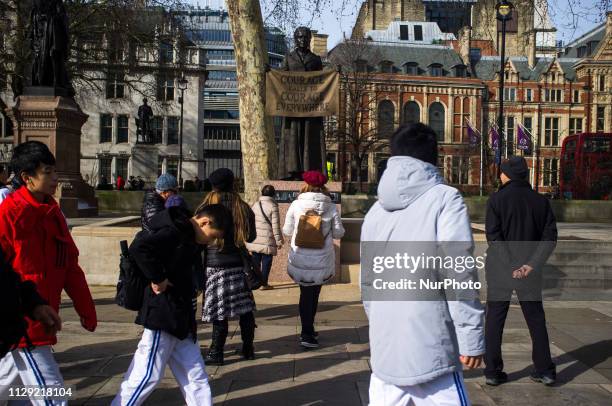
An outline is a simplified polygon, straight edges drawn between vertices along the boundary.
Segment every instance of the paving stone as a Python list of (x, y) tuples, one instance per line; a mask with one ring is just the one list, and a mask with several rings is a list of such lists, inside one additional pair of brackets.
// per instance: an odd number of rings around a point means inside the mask
[(498, 406), (525, 406), (544, 405), (567, 406), (610, 406), (610, 394), (598, 385), (568, 384), (556, 387), (547, 387), (543, 385), (534, 383), (528, 384), (524, 384), (509, 383), (496, 387), (491, 387), (487, 386), (483, 387), (484, 390)]
[(234, 356), (226, 358), (225, 365), (218, 367), (215, 373), (215, 378), (227, 380), (244, 380), (257, 381), (261, 383), (273, 382), (283, 380), (293, 380), (294, 374), (294, 361), (291, 359), (282, 359), (276, 358), (272, 359), (266, 358), (257, 358), (251, 361), (245, 361), (238, 356)]
[(295, 361), (295, 381), (314, 381), (324, 379), (347, 380), (352, 381), (369, 379), (371, 372), (369, 364), (366, 360), (345, 360), (341, 361), (319, 358), (321, 359), (308, 359), (299, 359)]

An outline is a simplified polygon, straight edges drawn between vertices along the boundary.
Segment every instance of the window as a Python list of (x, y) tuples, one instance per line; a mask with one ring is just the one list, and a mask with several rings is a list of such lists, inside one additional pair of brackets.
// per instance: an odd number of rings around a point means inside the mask
[(611, 150), (611, 143), (610, 139), (597, 137), (597, 138), (590, 137), (586, 139), (584, 144), (583, 151), (587, 153), (609, 153)]
[(463, 65), (458, 65), (456, 66), (455, 67), (455, 77), (465, 77), (466, 75), (466, 67)]
[(589, 56), (593, 54), (595, 51), (599, 43), (599, 41), (589, 41), (587, 44), (587, 52)]
[(167, 118), (167, 144), (170, 145), (174, 144), (178, 144), (179, 140), (179, 118), (175, 116), (171, 116)]
[(442, 176), (446, 178), (445, 169), (445, 156), (443, 155), (438, 155), (437, 164), (437, 165), (439, 172)]
[(544, 146), (559, 146), (559, 117), (546, 117), (544, 121)]
[(436, 22), (443, 33), (452, 33), (456, 35), (462, 27), (472, 25), (470, 12), (471, 12), (472, 3), (464, 2), (425, 2), (425, 21)]
[(558, 183), (558, 158), (548, 158), (544, 159), (543, 182), (543, 186), (556, 186)]
[(407, 25), (400, 25), (400, 40), (404, 40), (405, 41), (409, 40), (409, 36), (408, 31), (409, 26)]
[(430, 75), (433, 76), (443, 76), (443, 74), (442, 65), (438, 64), (433, 64), (429, 66)]
[(379, 103), (378, 108), (378, 129), (379, 137), (390, 137), (395, 129), (394, 116), (395, 118), (395, 106), (390, 100), (384, 100)]
[(409, 75), (418, 75), (418, 64), (411, 62), (404, 64), (404, 72)]
[(469, 157), (453, 156), (451, 160), (451, 165), (450, 178), (449, 180), (451, 184), (460, 184), (464, 185), (469, 184)]
[(207, 75), (208, 80), (233, 81), (237, 81), (237, 72), (235, 71), (227, 71), (213, 70), (207, 72), (208, 76)]
[(174, 158), (166, 158), (166, 173), (168, 173), (174, 176), (178, 179), (178, 159)]
[(598, 106), (596, 112), (596, 131), (604, 131), (605, 125), (605, 107), (603, 106)]
[(515, 131), (515, 117), (511, 116), (507, 116), (505, 125), (506, 124), (505, 128), (506, 132), (506, 141), (508, 149), (508, 151), (514, 151)]
[(573, 103), (580, 103), (580, 91), (578, 90), (574, 90), (573, 93)]
[(393, 73), (393, 62), (388, 61), (384, 61), (380, 63), (380, 72), (383, 73)]
[(124, 98), (124, 77), (123, 73), (109, 73), (107, 77), (106, 86), (106, 99)]
[(152, 142), (156, 144), (162, 143), (163, 129), (163, 117), (159, 116), (154, 116), (151, 120), (151, 132)]
[(532, 102), (533, 100), (533, 93), (532, 89), (525, 89), (525, 101), (528, 102)]
[(404, 124), (411, 123), (416, 123), (420, 122), (420, 108), (417, 103), (413, 101), (408, 101), (410, 102), (405, 103), (403, 109), (403, 117), (402, 121)]
[(529, 116), (525, 116), (524, 118), (523, 116), (523, 126), (528, 132), (530, 136), (533, 132), (533, 118)]
[(174, 100), (174, 78), (170, 76), (166, 75), (160, 75), (157, 79), (157, 99), (161, 101), (169, 101)]
[(587, 56), (587, 48), (586, 46), (582, 46), (577, 49), (577, 57), (579, 58), (583, 58)]
[(575, 118), (571, 117), (569, 121), (569, 135), (577, 134), (582, 132), (583, 120), (582, 118)]
[(562, 102), (563, 100), (563, 91), (560, 89), (544, 89), (544, 101), (547, 102)]
[(430, 105), (429, 110), (429, 125), (436, 133), (438, 137), (438, 141), (444, 141), (445, 137), (445, 110), (444, 105), (438, 102), (435, 102)]
[(123, 157), (117, 157), (115, 160), (116, 172), (116, 176), (120, 176), (125, 180), (127, 181), (128, 177), (128, 162), (129, 158)]
[(160, 51), (159, 49), (160, 57), (160, 63), (164, 64), (165, 63), (172, 63), (174, 60), (174, 51), (171, 43), (166, 42), (162, 42), (160, 45)]
[(204, 119), (230, 119), (235, 120), (239, 119), (239, 110), (204, 110)]
[(355, 61), (355, 69), (357, 72), (361, 72), (364, 73), (368, 71), (368, 66), (366, 61), (360, 59)]
[(100, 117), (100, 143), (111, 142), (112, 140), (112, 124), (113, 122), (111, 114), (101, 114)]
[(129, 126), (129, 119), (128, 115), (118, 115), (117, 118), (117, 143), (128, 143)]
[(516, 88), (504, 88), (504, 101), (515, 101), (516, 99)]
[(111, 176), (112, 158), (108, 157), (102, 157), (104, 158), (99, 158), (99, 183), (102, 183), (103, 180), (105, 180), (107, 184), (111, 182)]
[(599, 78), (599, 83), (598, 88), (601, 92), (605, 91), (605, 75), (600, 75)]
[(414, 31), (414, 40), (417, 41), (423, 41), (423, 33), (422, 26), (420, 25), (414, 25), (413, 29)]
[(469, 53), (469, 57), (471, 64), (474, 64), (481, 60), (481, 49), (479, 48), (470, 48)]

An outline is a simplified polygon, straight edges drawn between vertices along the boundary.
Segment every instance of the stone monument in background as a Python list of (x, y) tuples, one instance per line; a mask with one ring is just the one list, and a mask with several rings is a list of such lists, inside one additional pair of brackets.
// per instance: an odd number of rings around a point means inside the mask
[(23, 94), (18, 96), (14, 106), (6, 110), (13, 123), (15, 145), (28, 141), (35, 140), (47, 144), (56, 158), (56, 166), (59, 177), (59, 183), (55, 197), (66, 217), (79, 217), (96, 216), (98, 212), (97, 199), (93, 188), (84, 181), (80, 173), (81, 145), (81, 128), (88, 118), (82, 111), (74, 99), (74, 90), (70, 82), (66, 69), (66, 61), (70, 54), (69, 45), (68, 19), (62, 0), (34, 0), (32, 9), (30, 39), (33, 56), (30, 86), (25, 88)]

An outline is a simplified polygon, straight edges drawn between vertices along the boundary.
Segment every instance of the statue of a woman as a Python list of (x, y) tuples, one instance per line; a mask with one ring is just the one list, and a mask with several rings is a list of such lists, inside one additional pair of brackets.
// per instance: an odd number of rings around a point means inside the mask
[[(279, 152), (279, 179), (299, 179), (303, 171), (316, 170), (323, 171), (323, 139), (323, 117), (300, 118), (286, 117), (283, 121)], [(298, 27), (294, 33), (295, 49), (286, 56), (283, 63), (283, 69), (290, 71), (318, 71), (323, 69), (322, 58), (310, 51), (310, 44), (312, 35), (310, 29), (306, 27)]]

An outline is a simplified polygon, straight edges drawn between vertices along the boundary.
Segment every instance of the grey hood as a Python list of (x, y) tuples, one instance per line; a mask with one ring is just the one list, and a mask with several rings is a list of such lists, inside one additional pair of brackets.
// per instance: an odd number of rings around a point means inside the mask
[(436, 185), (445, 183), (437, 167), (418, 159), (406, 156), (395, 156), (388, 160), (387, 167), (382, 177), (378, 187), (378, 197), (380, 205), (387, 211), (392, 211), (401, 210), (406, 208), (424, 193)]

